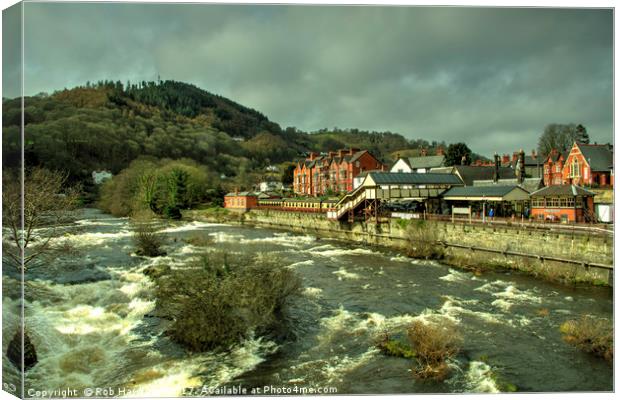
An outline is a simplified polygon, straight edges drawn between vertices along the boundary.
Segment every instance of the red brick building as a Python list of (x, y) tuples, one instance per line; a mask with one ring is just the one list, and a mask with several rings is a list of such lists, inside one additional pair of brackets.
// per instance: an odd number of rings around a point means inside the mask
[(564, 182), (562, 170), (563, 170), (564, 164), (565, 159), (568, 153), (561, 154), (557, 149), (553, 149), (548, 156), (544, 163), (543, 168), (543, 180), (545, 186), (560, 185)]
[(247, 211), (258, 206), (258, 194), (250, 192), (232, 192), (234, 193), (229, 193), (224, 196), (224, 207), (233, 211)]
[(566, 157), (562, 171), (562, 179), (564, 184), (569, 184), (592, 187), (609, 187), (613, 186), (612, 172), (613, 166), (613, 153), (610, 145), (587, 144), (581, 144), (575, 143)]
[(293, 190), (297, 194), (313, 196), (323, 195), (329, 191), (338, 192), (347, 192), (353, 190), (353, 179), (362, 172), (373, 170), (386, 170), (386, 166), (382, 163), (368, 151), (351, 148), (351, 149), (342, 149), (336, 152), (331, 152), (322, 155), (315, 153), (311, 153), (306, 160), (299, 162), (294, 172)]
[(531, 217), (538, 220), (546, 220), (558, 222), (588, 222), (594, 220), (594, 208), (593, 199), (595, 194), (581, 187), (573, 185), (551, 185), (531, 193), (530, 197), (531, 205)]

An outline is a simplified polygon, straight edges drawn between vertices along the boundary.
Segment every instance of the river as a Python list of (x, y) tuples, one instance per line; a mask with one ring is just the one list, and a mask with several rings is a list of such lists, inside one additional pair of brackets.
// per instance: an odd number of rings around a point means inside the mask
[[(150, 259), (134, 255), (128, 219), (116, 218), (94, 209), (85, 209), (76, 224), (77, 232), (58, 239), (70, 242), (77, 251), (30, 272), (25, 307), (27, 329), (36, 348), (40, 361), (26, 373), (25, 390), (77, 389), (81, 397), (85, 388), (111, 388), (114, 395), (173, 396), (184, 394), (184, 388), (194, 388), (239, 385), (243, 387), (335, 387), (339, 394), (376, 393), (419, 393), (498, 392), (497, 376), (515, 385), (519, 391), (609, 391), (613, 389), (612, 365), (563, 343), (559, 327), (564, 321), (584, 314), (612, 318), (611, 288), (573, 288), (544, 282), (518, 273), (488, 272), (478, 276), (437, 263), (411, 259), (390, 251), (268, 229), (198, 222), (173, 222), (165, 230), (167, 256)], [(165, 322), (151, 315), (155, 305), (152, 281), (140, 271), (155, 264), (177, 266), (204, 250), (182, 240), (195, 235), (208, 236), (215, 240), (211, 247), (236, 252), (274, 252), (301, 275), (304, 290), (291, 306), (292, 337), (278, 343), (256, 336), (226, 351), (189, 354), (165, 336)], [(422, 383), (412, 378), (412, 360), (383, 356), (373, 345), (382, 331), (403, 332), (414, 319), (448, 318), (456, 323), (464, 339), (461, 353), (453, 363), (455, 372), (443, 383)], [(5, 338), (11, 338), (19, 313), (19, 302), (6, 296), (10, 282), (6, 278), (3, 311)], [(4, 355), (5, 380), (18, 374)], [(5, 339), (2, 353), (6, 354), (9, 339)]]

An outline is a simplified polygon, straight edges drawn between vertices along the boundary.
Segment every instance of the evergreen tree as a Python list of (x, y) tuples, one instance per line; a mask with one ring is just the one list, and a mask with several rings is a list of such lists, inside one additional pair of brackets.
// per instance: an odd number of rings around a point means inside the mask
[(449, 145), (447, 149), (445, 157), (445, 161), (447, 166), (460, 165), (470, 165), (472, 160), (471, 156), (472, 152), (466, 144), (461, 142), (462, 143), (454, 143)]
[(590, 142), (589, 136), (587, 132), (587, 130), (582, 124), (578, 124), (575, 130), (576, 132), (575, 142), (582, 144), (589, 144)]

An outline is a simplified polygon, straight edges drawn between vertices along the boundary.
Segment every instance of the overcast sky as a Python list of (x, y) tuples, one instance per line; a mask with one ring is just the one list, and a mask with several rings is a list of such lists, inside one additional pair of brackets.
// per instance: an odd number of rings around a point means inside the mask
[[(409, 7), (356, 7), (191, 5), (26, 3), (25, 10), (25, 94), (47, 92), (103, 79), (131, 81), (169, 79), (188, 82), (256, 109), (284, 127), (295, 126), (306, 131), (335, 127), (398, 132), (409, 138), (467, 142), (474, 151), (485, 154), (535, 148), (538, 136), (547, 123), (584, 123), (593, 141), (612, 142), (613, 21), (611, 10), (431, 8)], [(16, 25), (4, 18), (4, 97), (17, 97), (16, 73), (6, 61), (13, 58), (6, 34)]]

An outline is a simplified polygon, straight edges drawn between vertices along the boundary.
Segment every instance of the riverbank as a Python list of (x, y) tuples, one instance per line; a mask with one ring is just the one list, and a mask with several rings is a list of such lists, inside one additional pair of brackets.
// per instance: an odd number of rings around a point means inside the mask
[[(424, 221), (424, 231), (431, 232), (442, 257), (442, 262), (455, 267), (476, 271), (492, 269), (509, 269), (518, 270), (539, 278), (571, 284), (586, 284), (613, 286), (613, 237), (606, 235), (591, 235), (578, 232), (562, 233), (529, 229), (518, 225), (500, 227), (441, 221)], [(224, 222), (282, 229), (305, 234), (311, 234), (324, 238), (337, 239), (391, 248), (410, 255), (416, 247), (416, 243), (425, 240), (412, 231), (410, 225), (421, 222), (396, 219), (390, 219), (382, 223), (346, 222), (328, 220), (323, 214), (301, 213), (266, 210), (252, 210), (244, 214), (232, 213), (215, 215), (195, 210), (185, 212), (183, 218), (211, 222)]]

